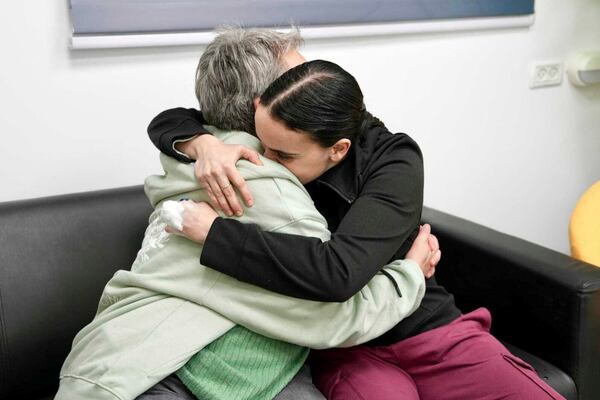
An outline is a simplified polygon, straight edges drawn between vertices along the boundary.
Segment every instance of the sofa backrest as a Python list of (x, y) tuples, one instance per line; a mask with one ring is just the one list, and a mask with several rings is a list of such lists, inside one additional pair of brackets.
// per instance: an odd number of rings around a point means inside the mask
[(42, 395), (53, 395), (57, 389), (60, 368), (70, 349), (72, 341), (77, 332), (91, 320), (95, 314), (103, 287), (117, 269), (129, 269), (140, 246), (149, 216), (152, 210), (141, 186), (28, 200), (0, 203), (0, 398), (36, 398)]

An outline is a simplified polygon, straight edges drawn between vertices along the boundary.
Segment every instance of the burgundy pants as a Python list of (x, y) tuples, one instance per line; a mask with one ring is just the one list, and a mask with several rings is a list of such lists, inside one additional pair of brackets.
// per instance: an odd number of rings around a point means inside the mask
[(363, 346), (341, 349), (331, 349), (311, 352), (311, 365), (314, 383), (329, 400), (487, 400), (497, 399), (510, 400), (565, 399), (538, 377), (532, 367), (511, 353), (489, 333), (491, 318), (488, 309), (480, 308), (470, 313), (466, 314), (449, 324), (423, 333), (388, 346), (371, 347)]

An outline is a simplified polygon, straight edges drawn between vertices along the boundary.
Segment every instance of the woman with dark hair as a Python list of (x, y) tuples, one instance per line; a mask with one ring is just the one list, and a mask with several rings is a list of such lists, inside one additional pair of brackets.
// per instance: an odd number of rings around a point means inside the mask
[[(255, 133), (264, 145), (265, 156), (284, 165), (300, 179), (311, 195), (317, 208), (327, 219), (333, 237), (325, 243), (315, 238), (261, 231), (257, 226), (222, 218), (207, 204), (198, 202), (186, 216), (182, 234), (205, 245), (200, 263), (245, 282), (291, 296), (320, 301), (342, 301), (353, 295), (389, 260), (403, 258), (418, 232), (423, 200), (423, 173), (422, 156), (418, 146), (406, 133), (391, 134), (382, 123), (365, 110), (362, 93), (356, 80), (338, 65), (318, 59), (292, 68), (275, 81), (255, 103)], [(463, 316), (454, 303), (453, 297), (432, 278), (427, 280), (427, 291), (419, 309), (382, 336), (366, 344), (350, 348), (313, 351), (311, 357), (314, 384), (330, 399), (553, 399), (563, 398), (540, 379), (531, 367), (513, 355), (489, 333), (491, 314), (483, 307)], [(203, 132), (199, 122), (190, 134)], [(164, 132), (154, 130), (150, 135), (161, 136)], [(438, 251), (433, 264), (440, 260)]]
[(358, 140), (364, 130), (362, 125), (374, 120), (366, 118), (367, 113), (364, 106), (362, 93), (354, 77), (335, 64), (325, 61), (318, 60), (302, 64), (292, 69), (271, 84), (255, 103), (255, 119), (256, 133), (265, 149), (265, 156), (279, 162), (287, 167), (306, 185), (343, 160), (354, 142)]

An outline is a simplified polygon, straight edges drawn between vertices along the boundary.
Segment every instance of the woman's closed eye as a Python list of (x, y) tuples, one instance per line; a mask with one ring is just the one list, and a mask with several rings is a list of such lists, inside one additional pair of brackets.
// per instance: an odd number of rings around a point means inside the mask
[(277, 158), (284, 161), (293, 159), (294, 157), (291, 155), (285, 153), (281, 153), (277, 152), (275, 154)]
[(286, 161), (290, 160), (294, 158), (294, 155), (279, 151), (279, 150), (266, 149), (264, 153), (265, 157), (273, 159), (273, 160)]

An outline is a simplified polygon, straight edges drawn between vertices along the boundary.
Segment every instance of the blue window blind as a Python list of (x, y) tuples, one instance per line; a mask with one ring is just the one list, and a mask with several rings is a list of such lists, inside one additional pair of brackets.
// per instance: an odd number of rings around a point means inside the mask
[(241, 25), (245, 27), (259, 27), (288, 26), (292, 23), (301, 27), (419, 21), (462, 19), (503, 16), (519, 16), (534, 14), (534, 0), (70, 0), (74, 35), (130, 34), (210, 31), (221, 25)]

